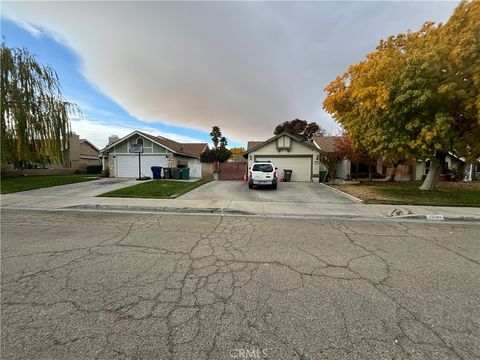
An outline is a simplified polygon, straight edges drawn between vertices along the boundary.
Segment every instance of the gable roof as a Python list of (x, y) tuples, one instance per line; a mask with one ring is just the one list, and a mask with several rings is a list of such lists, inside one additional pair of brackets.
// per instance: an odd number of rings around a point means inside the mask
[(266, 141), (248, 141), (247, 146), (247, 151), (256, 146), (264, 143)]
[(315, 136), (313, 139), (314, 144), (318, 147), (317, 148), (323, 151), (328, 152), (335, 152), (335, 147), (337, 140), (341, 138), (340, 136)]
[(195, 155), (196, 157), (200, 157), (200, 156), (205, 150), (208, 146), (206, 143), (179, 143), (181, 146), (180, 150), (188, 154)]
[(265, 141), (252, 141), (248, 142), (247, 146), (247, 150), (245, 151), (243, 155), (245, 156), (249, 154), (249, 153), (258, 149), (274, 141), (278, 138), (284, 136), (290, 137), (292, 139), (302, 144), (315, 150), (317, 150), (317, 146), (316, 148), (311, 142), (305, 141), (289, 133), (285, 132), (282, 133), (277, 135)]
[(82, 143), (86, 143), (94, 149), (95, 151), (100, 152), (100, 150), (92, 143), (86, 139), (79, 139), (80, 144)]
[(199, 158), (201, 153), (209, 146), (205, 143), (180, 143), (170, 139), (159, 136), (155, 136), (139, 131), (134, 131), (126, 136), (111, 144), (106, 146), (105, 148), (100, 151), (103, 153), (136, 134), (146, 138), (159, 145), (176, 154), (191, 157)]

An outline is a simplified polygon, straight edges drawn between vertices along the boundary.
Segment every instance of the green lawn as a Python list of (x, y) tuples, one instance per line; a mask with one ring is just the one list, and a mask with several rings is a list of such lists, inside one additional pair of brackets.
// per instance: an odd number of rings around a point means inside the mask
[(461, 182), (443, 182), (439, 183), (438, 189), (431, 192), (419, 190), (420, 182), (410, 182), (406, 183), (398, 182), (388, 183), (380, 182), (364, 182), (357, 185), (334, 185), (335, 188), (362, 199), (365, 203), (378, 204), (407, 205), (455, 206), (463, 206), (480, 207), (480, 182), (465, 183)]
[(208, 180), (201, 180), (193, 182), (183, 182), (167, 180), (155, 180), (142, 183), (136, 185), (102, 194), (99, 196), (106, 197), (118, 197), (141, 198), (173, 198), (186, 193), (208, 182)]
[(36, 189), (68, 184), (89, 181), (97, 179), (96, 175), (56, 175), (34, 176), (8, 177), (1, 179), (0, 188), (2, 194), (17, 192)]

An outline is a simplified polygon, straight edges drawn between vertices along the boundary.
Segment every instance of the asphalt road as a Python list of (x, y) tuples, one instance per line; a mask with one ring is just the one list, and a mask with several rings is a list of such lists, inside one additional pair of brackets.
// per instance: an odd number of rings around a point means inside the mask
[(2, 298), (1, 359), (303, 359), (480, 359), (480, 242), (478, 225), (303, 220), (236, 217), (64, 212), (36, 212), (4, 210), (2, 214)]

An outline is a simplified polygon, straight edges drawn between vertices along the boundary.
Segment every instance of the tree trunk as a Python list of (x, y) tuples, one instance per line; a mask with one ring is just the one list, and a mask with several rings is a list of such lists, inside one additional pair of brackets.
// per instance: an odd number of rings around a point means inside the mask
[(420, 190), (427, 191), (431, 191), (435, 189), (437, 185), (441, 170), (441, 165), (435, 162), (436, 163), (432, 163), (429, 171), (424, 181), (420, 187), (419, 188)]
[(370, 162), (368, 164), (368, 175), (369, 181), (372, 181), (372, 166)]
[(426, 178), (422, 184), (419, 189), (423, 191), (433, 191), (437, 187), (438, 181), (444, 165), (446, 154), (441, 153), (436, 155), (435, 159), (431, 162), (431, 166)]

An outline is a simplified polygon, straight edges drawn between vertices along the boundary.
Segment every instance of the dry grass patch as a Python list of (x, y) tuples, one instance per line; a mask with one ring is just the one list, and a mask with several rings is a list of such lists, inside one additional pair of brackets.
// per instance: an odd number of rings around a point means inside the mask
[(352, 185), (331, 185), (342, 191), (361, 199), (366, 203), (378, 204), (411, 205), (453, 206), (467, 206), (480, 207), (480, 182), (474, 182), (467, 183), (461, 182), (441, 182), (436, 190), (431, 192), (418, 190), (422, 182), (363, 182), (363, 183)]

